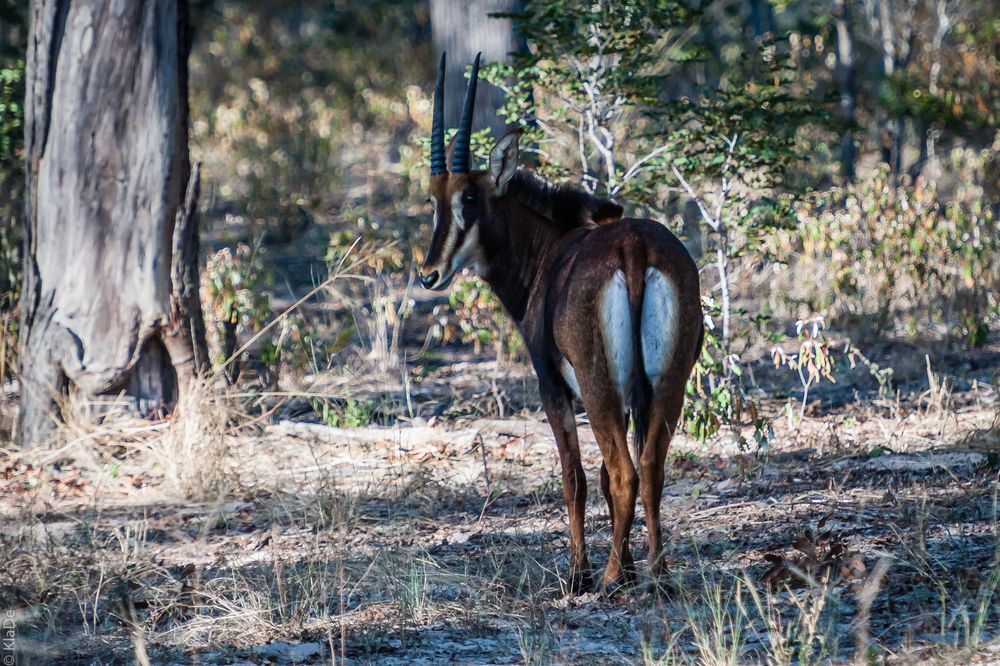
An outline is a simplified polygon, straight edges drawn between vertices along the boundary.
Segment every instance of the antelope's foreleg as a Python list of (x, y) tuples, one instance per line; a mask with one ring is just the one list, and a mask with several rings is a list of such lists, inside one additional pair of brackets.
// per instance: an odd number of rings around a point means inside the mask
[(584, 530), (586, 498), (587, 494), (586, 479), (582, 464), (574, 414), (568, 394), (557, 387), (553, 387), (548, 390), (542, 389), (542, 403), (554, 435), (561, 463), (564, 500), (567, 507), (570, 539), (570, 584), (573, 592), (579, 592), (590, 585), (590, 567), (586, 553)]

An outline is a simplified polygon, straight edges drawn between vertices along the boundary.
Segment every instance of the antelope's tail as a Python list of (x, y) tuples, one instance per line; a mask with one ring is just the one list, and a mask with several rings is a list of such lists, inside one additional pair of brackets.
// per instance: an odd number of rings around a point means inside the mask
[(632, 421), (634, 428), (632, 457), (637, 471), (648, 431), (653, 389), (644, 371), (641, 318), (645, 292), (645, 280), (646, 266), (637, 262), (631, 257), (625, 257), (625, 269), (633, 342), (633, 368), (629, 400)]

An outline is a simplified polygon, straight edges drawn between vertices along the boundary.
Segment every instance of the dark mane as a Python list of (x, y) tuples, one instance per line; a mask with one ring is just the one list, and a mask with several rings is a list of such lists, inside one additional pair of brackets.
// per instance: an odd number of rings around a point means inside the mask
[(530, 209), (562, 228), (573, 228), (597, 225), (621, 218), (624, 208), (612, 200), (596, 197), (573, 185), (554, 185), (530, 170), (518, 169), (508, 184), (508, 193)]

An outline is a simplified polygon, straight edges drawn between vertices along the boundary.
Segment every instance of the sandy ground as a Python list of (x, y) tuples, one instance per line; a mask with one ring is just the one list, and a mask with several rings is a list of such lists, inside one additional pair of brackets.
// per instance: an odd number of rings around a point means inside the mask
[[(955, 394), (948, 409), (931, 409), (921, 399), (855, 402), (811, 416), (794, 429), (779, 415), (775, 440), (767, 452), (741, 452), (724, 441), (702, 446), (678, 436), (669, 463), (664, 512), (672, 579), (667, 595), (649, 594), (640, 572), (640, 587), (608, 598), (595, 592), (573, 596), (566, 590), (567, 540), (558, 464), (547, 423), (529, 410), (514, 418), (418, 417), (384, 427), (339, 428), (295, 419), (263, 419), (223, 436), (225, 485), (210, 502), (181, 501), (155, 469), (129, 466), (130, 453), (79, 441), (53, 462), (29, 456), (11, 459), (0, 474), (2, 523), (0, 590), (16, 621), (18, 663), (119, 663), (133, 661), (137, 644), (156, 664), (317, 663), (437, 664), (442, 663), (805, 663), (849, 660), (860, 641), (870, 646), (871, 659), (904, 663), (1000, 660), (1000, 613), (993, 598), (1000, 580), (997, 525), (998, 461), (997, 394), (988, 384)], [(579, 418), (590, 488), (587, 532), (592, 565), (604, 566), (610, 534), (608, 511), (596, 487), (600, 456), (583, 414)], [(489, 402), (496, 376), (464, 374)], [(644, 557), (641, 509), (631, 535), (636, 558)], [(441, 378), (455, 390), (456, 377)]]

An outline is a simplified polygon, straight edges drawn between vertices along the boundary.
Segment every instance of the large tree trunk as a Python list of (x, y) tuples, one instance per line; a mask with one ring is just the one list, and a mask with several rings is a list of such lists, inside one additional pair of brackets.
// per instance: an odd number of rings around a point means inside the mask
[[(510, 54), (524, 49), (523, 41), (516, 37), (511, 19), (489, 18), (490, 13), (516, 12), (521, 8), (521, 0), (431, 0), (431, 23), (434, 42), (438, 52), (446, 51), (448, 55), (448, 70), (445, 81), (446, 91), (445, 122), (448, 127), (457, 127), (467, 80), (465, 72), (479, 51), (484, 62), (510, 62)], [(495, 114), (505, 101), (503, 91), (481, 81), (478, 88), (473, 126), (474, 130), (490, 127), (494, 136), (502, 136), (507, 128), (505, 122)]]
[(56, 423), (58, 398), (70, 389), (87, 396), (124, 393), (140, 415), (169, 408), (208, 361), (198, 295), (196, 202), (197, 170), (192, 178), (187, 145), (187, 58), (189, 47), (186, 0), (35, 0), (32, 5), (26, 93), (27, 221), (21, 336), (21, 411), (18, 433), (22, 446), (44, 442)]

